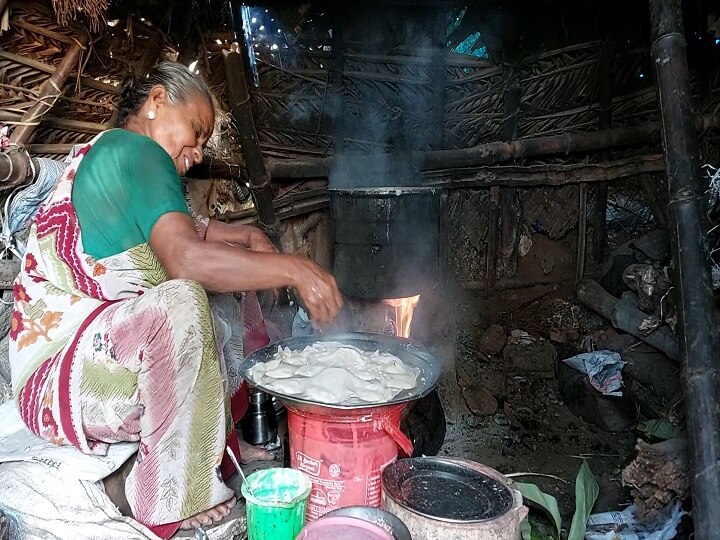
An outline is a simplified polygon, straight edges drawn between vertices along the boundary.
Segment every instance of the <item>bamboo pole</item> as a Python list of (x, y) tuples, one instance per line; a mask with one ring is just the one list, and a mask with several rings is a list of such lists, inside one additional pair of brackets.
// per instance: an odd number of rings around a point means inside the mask
[(277, 222), (273, 207), (270, 180), (258, 142), (257, 134), (250, 103), (249, 88), (246, 77), (243, 56), (237, 51), (224, 51), (224, 60), (231, 111), (236, 123), (247, 167), (251, 192), (258, 216), (259, 224), (274, 241), (278, 240)]
[[(419, 170), (427, 172), (466, 167), (470, 168), (497, 164), (508, 160), (556, 154), (568, 155), (575, 153), (596, 151), (608, 148), (660, 142), (660, 124), (650, 123), (640, 126), (613, 129), (583, 134), (569, 134), (522, 139), (516, 141), (487, 143), (470, 148), (450, 150), (419, 152), (414, 153), (413, 160)], [(327, 177), (334, 165), (333, 157), (305, 157), (293, 159), (268, 159), (268, 172), (272, 178), (296, 178)], [(700, 130), (716, 128), (720, 127), (720, 115), (705, 115), (696, 117), (696, 127)], [(370, 173), (376, 165), (378, 158), (372, 155), (346, 156), (365, 165), (365, 169)], [(378, 160), (382, 162), (387, 158), (383, 153)]]
[(695, 537), (699, 540), (720, 539), (720, 529), (716, 524), (720, 509), (720, 454), (718, 450), (720, 434), (720, 413), (718, 409), (718, 396), (720, 389), (720, 341), (714, 315), (713, 291), (711, 285), (707, 239), (707, 226), (703, 210), (705, 185), (701, 185), (698, 162), (698, 151), (689, 86), (689, 78), (680, 0), (650, 0), (652, 43), (651, 51), (656, 71), (666, 162), (671, 215), (671, 243), (675, 272), (675, 293), (679, 316), (678, 324), (680, 358), (684, 369), (683, 386), (686, 408), (689, 454), (692, 465), (691, 486)]
[(74, 68), (79, 66), (79, 60), (88, 42), (90, 36), (84, 31), (79, 34), (78, 38), (71, 46), (51, 77), (40, 86), (37, 103), (22, 116), (21, 124), (14, 129), (10, 138), (11, 142), (18, 144), (24, 144), (29, 140), (36, 128), (40, 123), (43, 115), (51, 109), (61, 94), (63, 85)]
[(12, 147), (7, 152), (0, 152), (0, 191), (6, 191), (28, 180), (32, 179), (33, 169), (30, 156), (24, 149), (16, 147)]

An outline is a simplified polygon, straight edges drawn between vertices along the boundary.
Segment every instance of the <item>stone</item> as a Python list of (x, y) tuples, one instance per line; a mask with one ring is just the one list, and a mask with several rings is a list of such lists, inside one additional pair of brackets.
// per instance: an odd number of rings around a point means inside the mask
[(539, 259), (540, 265), (545, 275), (552, 273), (555, 265), (555, 259), (552, 253), (548, 251), (545, 251), (540, 254), (535, 254)]
[(501, 325), (493, 324), (484, 330), (480, 337), (479, 346), (480, 351), (490, 356), (498, 355), (504, 347), (507, 339), (507, 335)]
[(497, 411), (498, 403), (494, 396), (483, 386), (474, 385), (472, 386), (465, 386), (461, 389), (463, 397), (468, 408), (472, 413), (478, 416), (488, 416), (493, 414)]
[(538, 373), (543, 377), (550, 378), (554, 377), (557, 357), (557, 352), (551, 343), (543, 339), (534, 337), (522, 331), (514, 330), (511, 335), (503, 351), (503, 355), (507, 373)]

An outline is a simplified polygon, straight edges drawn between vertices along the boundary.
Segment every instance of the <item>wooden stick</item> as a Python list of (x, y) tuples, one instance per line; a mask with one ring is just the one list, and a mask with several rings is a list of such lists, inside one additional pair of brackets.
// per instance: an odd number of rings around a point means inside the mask
[[(603, 42), (598, 69), (598, 99), (599, 109), (598, 114), (599, 130), (605, 130), (610, 129), (612, 125), (612, 102), (614, 86), (614, 42), (611, 38)], [(598, 266), (603, 262), (606, 238), (606, 218), (608, 187), (607, 183), (602, 183), (597, 186), (594, 210), (593, 229), (593, 257)]]
[(67, 144), (31, 144), (25, 146), (30, 155), (36, 155), (41, 154), (50, 155), (68, 154), (75, 145), (71, 143)]
[(495, 286), (497, 269), (497, 250), (498, 228), (498, 221), (500, 217), (500, 186), (494, 186), (490, 188), (490, 199), (488, 207), (488, 226), (486, 248), (486, 265), (485, 290), (490, 291), (494, 290)]
[(86, 32), (82, 32), (78, 40), (71, 45), (65, 56), (56, 69), (54, 74), (40, 86), (38, 102), (22, 116), (22, 120), (24, 124), (17, 127), (13, 132), (10, 138), (11, 142), (18, 144), (23, 144), (27, 142), (40, 122), (43, 115), (53, 107), (62, 91), (62, 87), (80, 58), (90, 38)]
[[(650, 155), (596, 164), (551, 165), (520, 167), (484, 167), (462, 178), (453, 178), (447, 179), (429, 178), (419, 183), (424, 187), (435, 187), (448, 189), (471, 188), (487, 188), (494, 185), (510, 187), (561, 186), (562, 185), (610, 181), (639, 174), (664, 170), (664, 158), (660, 155)], [(462, 171), (455, 171), (456, 176), (463, 175)]]

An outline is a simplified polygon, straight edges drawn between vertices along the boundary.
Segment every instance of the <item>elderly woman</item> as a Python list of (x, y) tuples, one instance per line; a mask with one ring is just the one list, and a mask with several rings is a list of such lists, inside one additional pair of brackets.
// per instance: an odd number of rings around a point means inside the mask
[[(37, 435), (58, 444), (72, 444), (85, 453), (103, 454), (116, 441), (140, 441), (138, 456), (124, 488), (134, 517), (165, 539), (182, 526), (189, 528), (223, 518), (235, 502), (234, 493), (222, 481), (220, 467), (227, 444), (238, 446), (232, 427), (242, 409), (243, 387), (227, 376), (222, 349), (228, 334), (211, 310), (208, 293), (234, 293), (293, 286), (318, 325), (329, 323), (343, 303), (334, 279), (310, 259), (278, 252), (260, 229), (191, 218), (179, 178), (193, 165), (201, 161), (204, 146), (213, 131), (214, 115), (210, 93), (203, 82), (178, 63), (161, 63), (143, 79), (123, 86), (119, 115), (120, 129), (105, 131), (81, 149), (60, 178), (56, 189), (35, 218), (19, 277), (15, 283), (10, 352), (13, 386), (25, 424)], [(248, 293), (245, 308), (259, 322), (256, 298)]]

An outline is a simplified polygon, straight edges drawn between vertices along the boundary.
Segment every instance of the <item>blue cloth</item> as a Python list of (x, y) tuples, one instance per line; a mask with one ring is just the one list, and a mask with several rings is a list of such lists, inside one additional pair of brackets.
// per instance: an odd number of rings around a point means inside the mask
[(28, 225), (35, 216), (39, 208), (52, 192), (56, 185), (57, 180), (68, 164), (45, 158), (39, 158), (35, 160), (35, 165), (38, 170), (37, 178), (33, 183), (19, 191), (10, 197), (6, 215), (8, 220), (8, 232), (11, 237)]

